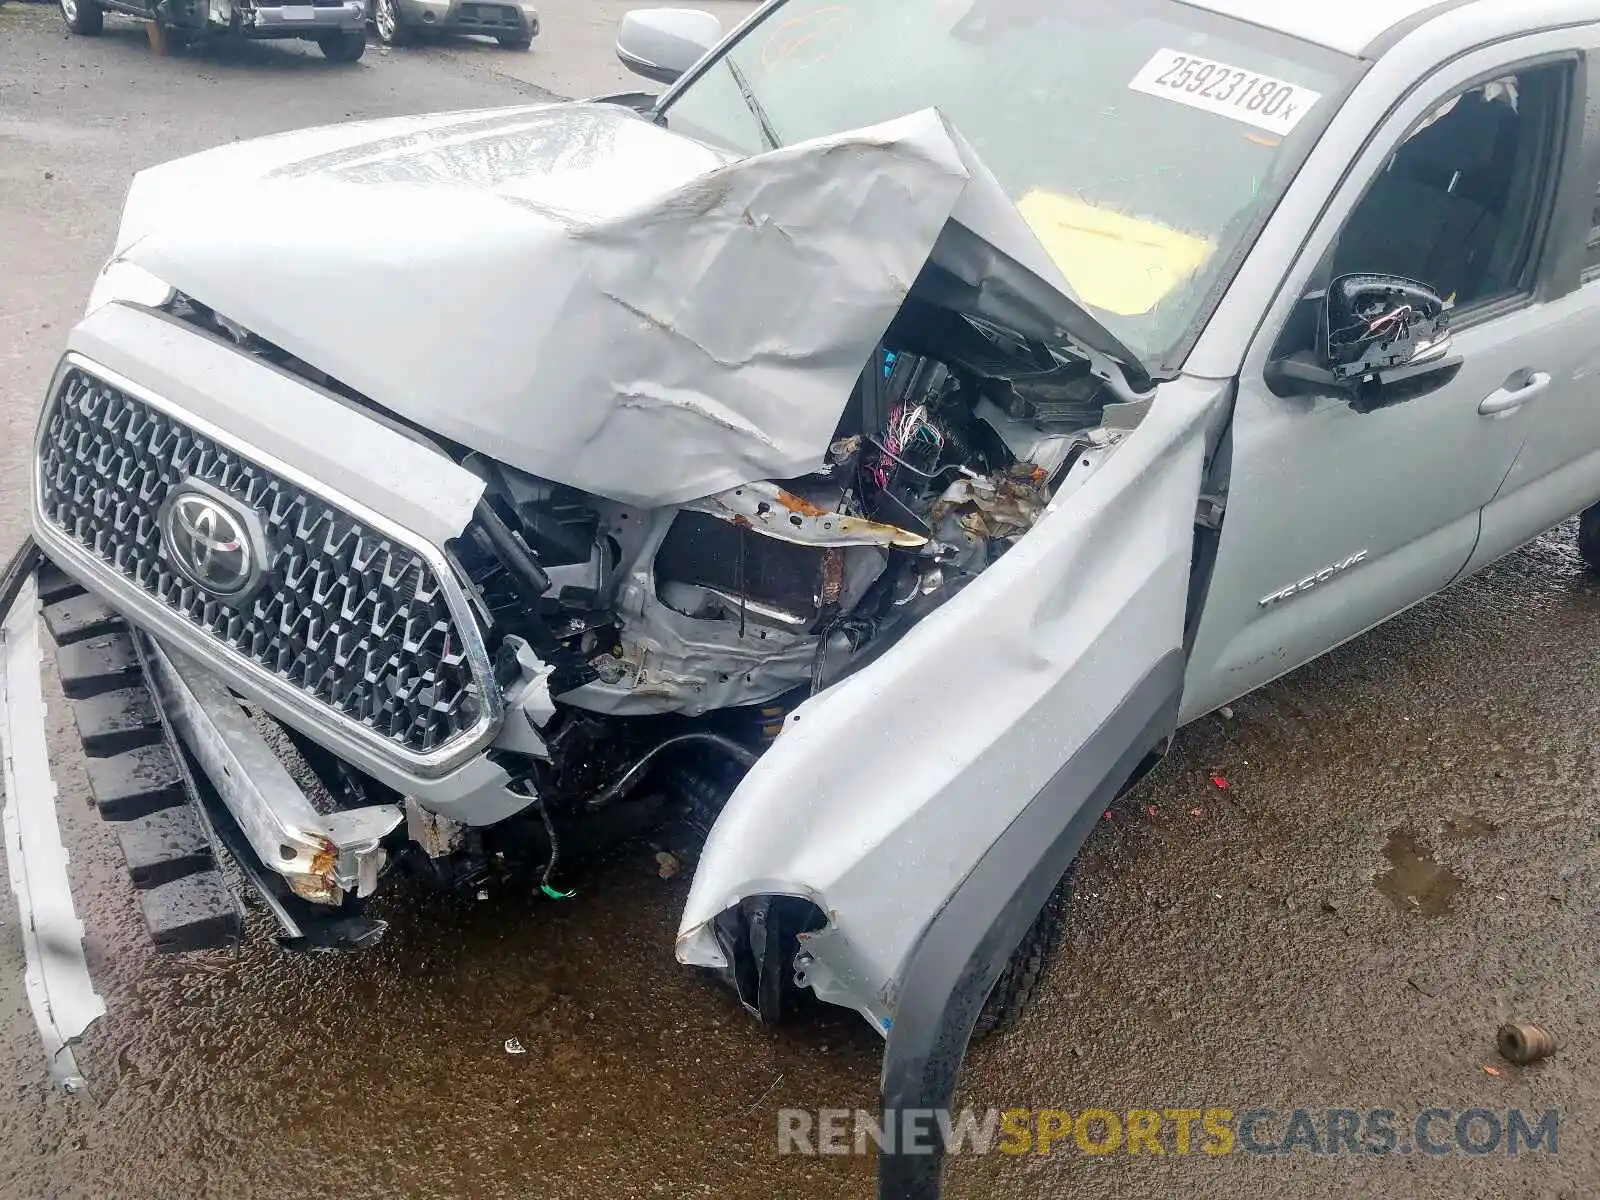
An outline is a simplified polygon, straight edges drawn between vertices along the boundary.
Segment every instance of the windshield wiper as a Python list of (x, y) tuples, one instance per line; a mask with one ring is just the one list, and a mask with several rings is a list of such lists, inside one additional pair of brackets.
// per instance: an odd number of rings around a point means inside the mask
[(747, 77), (730, 54), (724, 60), (749, 110), (757, 122), (767, 149), (778, 149), (781, 145), (780, 139), (765, 110), (749, 84)]

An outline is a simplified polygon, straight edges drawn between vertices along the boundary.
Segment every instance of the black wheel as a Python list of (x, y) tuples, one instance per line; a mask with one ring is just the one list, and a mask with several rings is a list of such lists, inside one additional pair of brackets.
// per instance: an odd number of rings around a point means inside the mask
[(1581, 515), (1577, 542), (1579, 553), (1591, 571), (1600, 573), (1600, 504), (1596, 504)]
[(364, 30), (326, 33), (318, 38), (318, 44), (324, 56), (332, 62), (343, 63), (355, 62), (361, 58), (364, 52), (366, 41)]
[(104, 21), (104, 11), (95, 0), (58, 0), (59, 7), (65, 22), (71, 32), (78, 35), (93, 36), (102, 33)]
[(403, 21), (398, 0), (374, 0), (373, 21), (380, 42), (388, 46), (404, 46), (412, 40), (412, 31)]
[(1014, 1026), (1033, 999), (1038, 985), (1054, 955), (1064, 926), (1066, 903), (1070, 890), (1070, 874), (1055, 889), (1011, 956), (985, 1002), (974, 1028), (975, 1039), (1003, 1032)]
[(534, 38), (530, 35), (512, 35), (497, 37), (498, 44), (504, 49), (519, 51), (525, 51), (530, 49)]

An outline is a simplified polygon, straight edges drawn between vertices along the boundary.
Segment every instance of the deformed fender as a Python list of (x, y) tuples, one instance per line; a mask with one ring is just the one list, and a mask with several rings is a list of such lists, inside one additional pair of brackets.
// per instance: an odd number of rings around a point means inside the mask
[(940, 1194), (944, 1148), (938, 1114), (948, 1112), (971, 1034), (983, 1005), (1012, 952), (1075, 857), (1102, 812), (1146, 756), (1175, 726), (1184, 670), (1181, 653), (1166, 654), (986, 853), (925, 930), (901, 971), (901, 1000), (886, 1046), (880, 1080), (880, 1128), (897, 1132), (879, 1156), (878, 1200), (935, 1200)]
[(729, 800), (705, 844), (680, 926), (676, 951), (681, 962), (716, 967), (725, 965), (712, 925), (719, 914), (750, 895), (793, 895), (815, 902), (830, 924), (809, 939), (808, 982), (828, 999), (855, 1007), (883, 1032), (890, 1029), (905, 991), (904, 966), (929, 923), (1038, 794), (1076, 757), (1166, 655), (1181, 653), (1196, 509), (1210, 417), (1227, 402), (1227, 387), (1214, 381), (1182, 379), (1163, 386), (1147, 418), (1075, 493), (1057, 505), (1011, 550), (876, 662), (801, 706)]
[(939, 1195), (942, 1158), (936, 1111), (947, 1107), (974, 1022), (1001, 969), (1109, 800), (1175, 726), (1183, 682), (1184, 634), (1197, 509), (1208, 441), (1231, 397), (1226, 381), (1181, 378), (1162, 386), (1143, 421), (1071, 496), (1063, 496), (1012, 549), (875, 663), (800, 706), (727, 803), (704, 846), (680, 926), (676, 954), (687, 965), (725, 966), (715, 929), (719, 915), (749, 896), (800, 896), (817, 905), (828, 925), (802, 937), (795, 976), (826, 1000), (856, 1008), (888, 1039), (881, 1083), (885, 1127), (901, 1134), (880, 1157), (880, 1198), (922, 1200)]

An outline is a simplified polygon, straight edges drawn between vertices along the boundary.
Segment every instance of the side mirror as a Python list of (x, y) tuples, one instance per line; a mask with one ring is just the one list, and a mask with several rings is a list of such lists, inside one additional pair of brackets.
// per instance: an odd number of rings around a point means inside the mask
[(1357, 381), (1382, 372), (1409, 366), (1425, 355), (1428, 362), (1444, 356), (1438, 347), (1448, 345), (1449, 318), (1443, 300), (1425, 285), (1398, 277), (1374, 275), (1346, 275), (1335, 280), (1329, 290), (1320, 325), (1317, 349), (1337, 380)]
[(1356, 411), (1370, 411), (1431, 390), (1454, 375), (1463, 360), (1450, 354), (1449, 313), (1443, 300), (1425, 285), (1396, 276), (1348, 275), (1335, 280), (1319, 305), (1315, 352), (1296, 354), (1270, 364), (1268, 386), (1280, 396), (1311, 392), (1347, 393)]
[(616, 44), (616, 56), (633, 73), (659, 83), (672, 84), (721, 40), (723, 32), (720, 20), (711, 13), (692, 9), (656, 8), (630, 11), (622, 19)]

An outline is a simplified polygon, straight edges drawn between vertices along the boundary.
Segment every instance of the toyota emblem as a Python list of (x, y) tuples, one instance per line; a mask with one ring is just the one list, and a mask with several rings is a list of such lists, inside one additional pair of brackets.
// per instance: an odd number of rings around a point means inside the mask
[(172, 491), (160, 513), (160, 529), (169, 560), (181, 574), (219, 600), (235, 604), (249, 597), (260, 582), (264, 565), (264, 540), (257, 517), (221, 492), (191, 481)]

